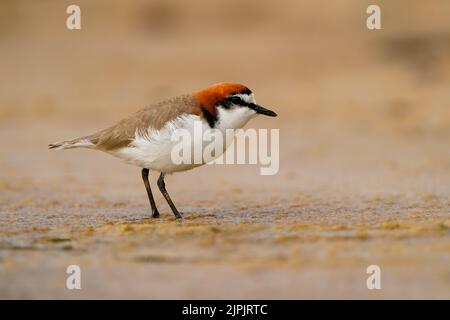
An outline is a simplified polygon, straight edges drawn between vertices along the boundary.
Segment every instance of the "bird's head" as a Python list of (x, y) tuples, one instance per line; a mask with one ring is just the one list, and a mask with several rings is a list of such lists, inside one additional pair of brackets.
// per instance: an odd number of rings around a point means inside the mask
[(211, 127), (232, 128), (241, 128), (253, 117), (259, 114), (274, 117), (278, 115), (274, 112), (257, 104), (255, 100), (254, 95), (251, 90), (242, 84), (234, 83), (219, 83), (199, 91), (195, 95), (201, 106), (201, 110), (203, 115)]

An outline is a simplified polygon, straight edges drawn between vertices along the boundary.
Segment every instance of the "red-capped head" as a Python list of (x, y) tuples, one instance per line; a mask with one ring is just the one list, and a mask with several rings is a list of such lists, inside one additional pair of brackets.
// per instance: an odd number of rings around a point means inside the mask
[(275, 117), (276, 113), (257, 104), (254, 98), (254, 95), (250, 89), (242, 84), (234, 83), (218, 83), (204, 89), (196, 93), (195, 96), (201, 105), (203, 114), (211, 126), (215, 126), (216, 122), (221, 122), (224, 127), (235, 128), (243, 126), (253, 116), (260, 114)]

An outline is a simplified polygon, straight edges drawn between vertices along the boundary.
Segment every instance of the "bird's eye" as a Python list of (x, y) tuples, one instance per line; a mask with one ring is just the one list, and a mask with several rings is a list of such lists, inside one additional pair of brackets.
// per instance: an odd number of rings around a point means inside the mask
[(230, 100), (230, 102), (237, 105), (241, 104), (241, 100), (240, 98), (236, 96), (232, 96), (229, 100)]

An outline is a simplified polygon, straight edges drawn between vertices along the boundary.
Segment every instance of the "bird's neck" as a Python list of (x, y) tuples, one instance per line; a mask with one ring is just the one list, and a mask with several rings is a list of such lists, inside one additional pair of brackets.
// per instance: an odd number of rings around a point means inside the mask
[(217, 121), (215, 125), (216, 128), (221, 130), (232, 129), (238, 129), (244, 127), (248, 121), (256, 115), (255, 111), (245, 108), (238, 108), (226, 109), (222, 107), (217, 107)]

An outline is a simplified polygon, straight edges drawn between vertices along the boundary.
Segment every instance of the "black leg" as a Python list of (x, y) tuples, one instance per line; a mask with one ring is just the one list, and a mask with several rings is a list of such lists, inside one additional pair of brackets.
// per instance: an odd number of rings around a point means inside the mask
[(152, 211), (152, 217), (154, 218), (158, 218), (159, 216), (159, 212), (156, 206), (152, 193), (148, 178), (149, 174), (149, 169), (143, 168), (142, 171), (142, 176), (147, 193), (151, 207)]
[(161, 173), (161, 174), (157, 182), (159, 188), (161, 192), (165, 198), (172, 210), (174, 214), (177, 219), (181, 219), (182, 217), (180, 213), (178, 211), (171, 199), (165, 187), (164, 177), (164, 173)]

